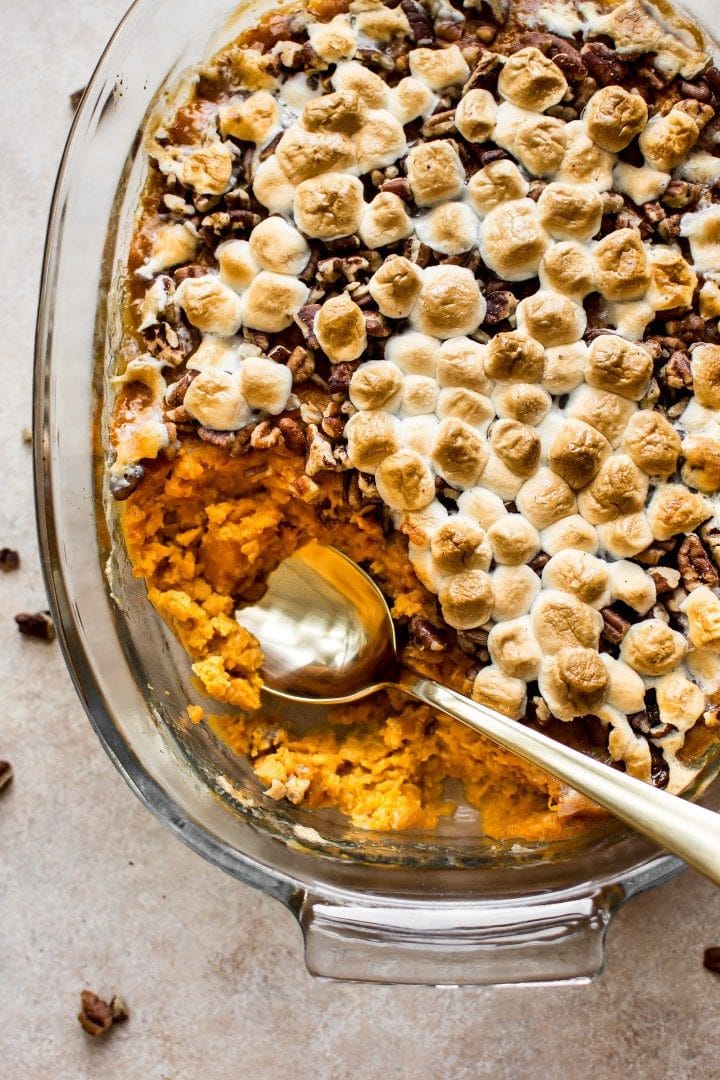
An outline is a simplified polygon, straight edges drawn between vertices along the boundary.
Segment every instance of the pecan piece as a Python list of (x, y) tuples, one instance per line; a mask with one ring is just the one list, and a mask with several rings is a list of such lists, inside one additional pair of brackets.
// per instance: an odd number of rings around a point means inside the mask
[(388, 192), (396, 195), (405, 201), (409, 201), (413, 198), (410, 184), (406, 177), (397, 177), (391, 179), (385, 180), (379, 185), (379, 189), (384, 192)]
[(291, 452), (298, 453), (304, 453), (306, 448), (306, 438), (304, 432), (296, 420), (289, 417), (282, 417), (278, 423), (278, 428), (284, 442), (287, 447)]
[(297, 346), (292, 352), (287, 359), (287, 367), (291, 371), (294, 384), (302, 382), (308, 379), (314, 374), (315, 368), (315, 363), (314, 358), (310, 352), (301, 346)]
[(14, 774), (13, 769), (10, 763), (0, 759), (0, 792), (12, 782)]
[(416, 45), (434, 45), (434, 36), (431, 18), (426, 8), (415, 0), (401, 0), (400, 6), (407, 18), (410, 26), (410, 34), (412, 42)]
[(689, 534), (682, 542), (678, 550), (677, 559), (678, 567), (685, 589), (691, 591), (703, 585), (713, 588), (720, 586), (720, 575), (716, 567), (711, 560), (700, 538), (695, 534)]
[(655, 584), (657, 597), (669, 596), (676, 590), (680, 582), (680, 574), (679, 570), (663, 566), (657, 566), (652, 568), (647, 572)]
[(702, 189), (700, 185), (683, 180), (674, 179), (670, 183), (661, 197), (661, 202), (667, 207), (674, 210), (679, 210), (684, 209), (696, 203), (699, 198)]
[(601, 609), (601, 614), (603, 621), (602, 635), (610, 644), (619, 645), (622, 641), (630, 628), (630, 622), (611, 607)]
[(2, 548), (0, 551), (0, 570), (7, 573), (18, 569), (20, 564), (20, 558), (19, 554), (16, 550), (9, 548)]
[(55, 639), (55, 629), (49, 611), (41, 611), (34, 613), (19, 613), (14, 617), (20, 634), (41, 639), (49, 642)]
[(348, 393), (354, 370), (350, 364), (346, 363), (342, 363), (333, 366), (330, 372), (328, 380), (328, 388), (331, 396), (346, 397)]
[(420, 650), (438, 653), (443, 651), (447, 648), (444, 632), (427, 620), (418, 616), (413, 616), (410, 621), (409, 626), (410, 639)]
[(279, 427), (275, 426), (270, 420), (262, 420), (253, 430), (250, 439), (250, 445), (255, 449), (260, 449), (264, 450), (272, 448), (276, 446), (280, 443), (282, 437)]
[(594, 41), (586, 44), (580, 51), (580, 57), (589, 75), (596, 80), (599, 85), (603, 86), (622, 82), (628, 72), (628, 63), (622, 60), (615, 51), (602, 42)]
[(317, 304), (307, 304), (299, 309), (294, 318), (295, 323), (298, 325), (309, 348), (314, 349), (319, 349), (319, 343), (314, 333), (314, 323), (315, 317), (321, 305)]
[(109, 489), (110, 493), (115, 500), (119, 502), (125, 501), (137, 489), (145, 474), (145, 467), (139, 463), (135, 463), (126, 467), (126, 468), (121, 476), (111, 476), (109, 483)]
[(197, 431), (197, 435), (201, 441), (230, 453), (234, 450), (236, 442), (236, 435), (232, 432), (215, 431), (198, 424)]
[(90, 1035), (94, 1037), (106, 1034), (114, 1024), (129, 1019), (129, 1009), (121, 996), (115, 994), (109, 1003), (90, 990), (82, 990), (81, 995), (81, 1010), (77, 1017), (83, 1029)]
[(187, 391), (190, 385), (199, 372), (195, 370), (188, 370), (175, 382), (170, 385), (166, 392), (165, 399), (167, 406), (171, 409), (176, 409), (182, 405)]
[(667, 386), (677, 390), (692, 389), (693, 385), (692, 369), (689, 356), (685, 352), (674, 351), (660, 374), (662, 380)]
[(447, 135), (455, 131), (455, 109), (447, 109), (433, 114), (424, 121), (422, 128), (422, 135), (427, 138), (439, 136)]

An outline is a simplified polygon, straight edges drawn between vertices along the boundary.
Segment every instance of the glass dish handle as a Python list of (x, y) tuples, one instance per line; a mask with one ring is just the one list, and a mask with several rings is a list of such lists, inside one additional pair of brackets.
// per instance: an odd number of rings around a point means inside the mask
[(370, 902), (358, 897), (340, 902), (306, 892), (297, 914), (304, 934), (306, 966), (312, 975), (343, 980), (447, 986), (571, 982), (587, 982), (599, 973), (603, 965), (605, 932), (613, 911), (624, 898), (622, 889), (615, 886), (593, 893), (541, 896), (495, 902)]

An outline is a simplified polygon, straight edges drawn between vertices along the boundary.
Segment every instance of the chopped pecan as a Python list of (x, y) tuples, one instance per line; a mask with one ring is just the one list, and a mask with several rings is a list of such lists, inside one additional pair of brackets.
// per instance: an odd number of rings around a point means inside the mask
[(619, 645), (627, 633), (630, 628), (630, 622), (611, 607), (607, 607), (600, 610), (603, 621), (602, 635), (610, 644)]
[(422, 135), (427, 138), (446, 135), (455, 131), (455, 109), (447, 109), (433, 114), (424, 121), (422, 128)]
[(307, 304), (299, 309), (294, 318), (295, 323), (298, 325), (309, 348), (314, 349), (319, 349), (319, 343), (314, 333), (314, 323), (315, 317), (320, 309), (320, 304)]
[(466, 94), (469, 90), (479, 88), (491, 89), (496, 82), (498, 71), (503, 62), (497, 53), (486, 49), (482, 49), (468, 80), (463, 87), (463, 94)]
[(647, 572), (655, 584), (656, 590), (656, 596), (661, 597), (671, 595), (677, 588), (680, 582), (680, 574), (679, 570), (673, 568), (662, 566), (657, 566), (652, 568)]
[(415, 237), (411, 237), (403, 244), (403, 255), (421, 268), (426, 268), (432, 257), (432, 250), (426, 245), (422, 243)]
[(250, 439), (250, 445), (255, 449), (260, 449), (264, 450), (272, 448), (278, 445), (282, 438), (280, 430), (274, 423), (269, 420), (262, 420), (253, 430)]
[(414, 615), (410, 620), (409, 631), (411, 641), (422, 650), (436, 653), (445, 651), (447, 647), (446, 636), (442, 629), (434, 625), (428, 620)]
[(550, 556), (546, 553), (541, 551), (530, 560), (528, 564), (529, 568), (539, 575), (550, 560)]
[(20, 564), (20, 558), (19, 554), (16, 550), (9, 548), (0, 548), (0, 570), (7, 573), (16, 570)]
[(488, 632), (481, 629), (475, 629), (473, 630), (457, 631), (457, 642), (462, 652), (466, 655), (470, 655), (483, 662), (489, 661), (489, 652), (487, 648)]
[(106, 1034), (114, 1024), (127, 1020), (129, 1016), (129, 1010), (123, 998), (118, 995), (113, 996), (109, 1004), (90, 990), (82, 990), (81, 995), (81, 1010), (78, 1016), (78, 1020), (85, 1031), (90, 1035), (95, 1037)]
[(712, 588), (720, 587), (720, 574), (710, 558), (700, 538), (695, 534), (690, 534), (684, 538), (678, 550), (677, 557), (678, 568), (685, 588), (690, 592), (703, 584)]
[(720, 69), (713, 65), (705, 69), (703, 76), (713, 95), (717, 97), (720, 96)]
[(161, 322), (152, 325), (142, 332), (146, 345), (147, 351), (154, 357), (173, 367), (178, 367), (187, 359), (193, 350), (194, 344), (193, 336), (190, 330), (182, 324), (172, 326), (166, 322)]
[(437, 39), (449, 42), (457, 42), (462, 38), (466, 22), (465, 17), (447, 2), (434, 9), (438, 12), (434, 24), (434, 34)]
[(309, 475), (301, 475), (291, 482), (290, 487), (293, 493), (304, 502), (309, 504), (318, 500), (322, 495), (322, 489)]
[(485, 322), (491, 325), (509, 319), (514, 313), (517, 307), (518, 301), (512, 292), (500, 289), (486, 294), (487, 309), (485, 318)]
[(673, 179), (670, 183), (661, 197), (662, 203), (667, 207), (674, 210), (680, 210), (695, 204), (698, 200), (702, 190), (700, 185), (683, 180)]
[(381, 191), (394, 194), (405, 201), (412, 201), (412, 193), (410, 184), (406, 177), (398, 177), (383, 181), (379, 186)]
[(604, 86), (621, 82), (628, 73), (628, 63), (622, 60), (615, 51), (600, 41), (593, 41), (584, 45), (580, 51), (580, 57), (589, 75), (596, 80), (599, 85)]
[(274, 362), (286, 365), (293, 351), (282, 345), (275, 345), (268, 353), (268, 358), (274, 361)]
[(410, 26), (410, 36), (413, 43), (417, 46), (425, 46), (434, 44), (433, 26), (429, 12), (423, 5), (413, 0), (401, 0), (400, 6), (407, 18)]
[(395, 67), (395, 59), (392, 55), (377, 48), (359, 48), (355, 54), (355, 60), (367, 67), (387, 72), (392, 71)]
[(188, 370), (180, 376), (180, 378), (169, 386), (166, 392), (165, 399), (167, 406), (174, 409), (182, 405), (186, 392), (193, 380), (199, 373), (197, 370)]
[(676, 545), (676, 539), (671, 539), (666, 541), (658, 540), (655, 541), (644, 550), (634, 557), (639, 562), (651, 566), (657, 566), (663, 558), (670, 554), (674, 549)]
[(197, 434), (201, 441), (219, 448), (229, 453), (234, 450), (236, 438), (235, 433), (231, 432), (216, 431), (200, 425), (197, 428)]
[(278, 428), (283, 440), (290, 451), (297, 453), (304, 453), (306, 448), (306, 438), (303, 430), (296, 420), (289, 417), (282, 417), (278, 423)]
[(192, 278), (203, 276), (207, 274), (207, 267), (197, 263), (193, 263), (178, 267), (171, 273), (176, 284), (181, 284), (185, 279)]
[(720, 568), (720, 530), (717, 526), (707, 523), (700, 527), (700, 535), (710, 554), (716, 565)]
[(366, 332), (369, 338), (386, 338), (390, 336), (392, 328), (386, 317), (382, 315), (379, 311), (365, 311), (363, 314), (365, 322)]
[(301, 346), (297, 346), (292, 352), (288, 358), (286, 363), (293, 376), (293, 385), (307, 380), (314, 374), (315, 368), (315, 360), (311, 353), (306, 349)]
[(318, 425), (310, 424), (307, 432), (309, 440), (305, 469), (307, 476), (312, 477), (323, 471), (337, 471), (340, 467), (330, 442), (321, 433)]
[(242, 187), (237, 187), (226, 193), (224, 197), (228, 209), (233, 210), (247, 209), (250, 205), (250, 197), (246, 189)]
[(126, 467), (122, 475), (118, 476), (111, 476), (109, 483), (109, 489), (110, 493), (115, 500), (119, 502), (124, 501), (137, 489), (144, 476), (146, 471), (143, 465), (136, 463)]
[(700, 315), (692, 314), (679, 319), (671, 319), (665, 322), (665, 326), (668, 333), (674, 336), (678, 336), (689, 344), (693, 343), (701, 337), (706, 327), (705, 321)]
[(348, 255), (359, 251), (362, 246), (360, 238), (357, 234), (352, 234), (348, 236), (325, 241), (325, 247), (328, 252), (332, 254), (337, 254)]
[(14, 774), (13, 769), (10, 763), (0, 759), (0, 791), (6, 787), (12, 782)]
[(692, 369), (690, 359), (686, 352), (674, 351), (660, 373), (661, 379), (665, 385), (677, 390), (692, 389), (693, 385)]
[[(232, 219), (230, 213), (226, 210), (216, 211), (204, 217), (201, 222), (198, 231), (203, 239), (209, 246), (213, 246), (229, 231)], [(245, 213), (248, 211), (240, 211)]]
[(347, 363), (342, 363), (333, 366), (330, 372), (328, 383), (328, 387), (330, 394), (334, 397), (346, 397), (348, 393), (353, 374), (353, 367)]

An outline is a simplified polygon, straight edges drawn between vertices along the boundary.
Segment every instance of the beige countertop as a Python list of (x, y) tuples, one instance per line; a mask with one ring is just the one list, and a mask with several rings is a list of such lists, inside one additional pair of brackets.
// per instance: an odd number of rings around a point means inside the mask
[[(6, 1080), (156, 1080), (308, 1078), (530, 1078), (707, 1077), (720, 1075), (720, 979), (702, 970), (703, 947), (720, 942), (718, 893), (690, 872), (626, 905), (610, 928), (605, 974), (592, 985), (566, 988), (440, 990), (336, 984), (311, 980), (303, 966), (299, 927), (280, 905), (210, 867), (160, 827), (128, 790), (94, 736), (71, 686), (57, 647), (16, 634), (13, 613), (45, 606), (34, 536), (30, 451), (20, 435), (30, 416), (33, 329), (45, 223), (55, 172), (71, 116), (68, 94), (84, 84), (105, 41), (127, 5), (125, 0), (1, 1), (0, 96), (3, 106), (0, 142), (3, 327), (0, 423), (5, 445), (0, 503), (0, 545), (20, 549), (22, 567), (1, 578), (0, 670), (4, 700), (0, 723), (0, 755), (15, 766), (15, 783), (0, 794), (0, 1075)], [(85, 1036), (75, 1019), (79, 992), (85, 985), (105, 995), (119, 990), (132, 1008), (131, 1020), (100, 1042)]]

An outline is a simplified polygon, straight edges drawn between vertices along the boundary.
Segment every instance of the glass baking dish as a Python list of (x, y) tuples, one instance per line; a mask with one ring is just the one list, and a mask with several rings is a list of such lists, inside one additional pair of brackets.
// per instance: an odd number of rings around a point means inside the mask
[[(379, 834), (350, 829), (336, 815), (280, 805), (264, 796), (250, 769), (231, 756), (206, 729), (184, 720), (186, 702), (199, 700), (191, 683), (187, 658), (145, 599), (143, 585), (133, 580), (121, 545), (114, 545), (115, 509), (102, 497), (102, 385), (120, 334), (119, 300), (134, 208), (144, 178), (141, 127), (184, 85), (183, 73), (275, 5), (269, 0), (248, 4), (228, 23), (233, 0), (137, 0), (124, 18), (99, 63), (74, 122), (59, 173), (49, 225), (36, 340), (34, 435), (38, 527), (47, 587), (67, 665), (95, 731), (127, 783), (159, 820), (200, 854), (244, 882), (277, 898), (295, 914), (303, 931), (307, 966), (312, 973), (332, 978), (443, 985), (588, 981), (602, 968), (604, 935), (613, 912), (629, 897), (678, 873), (683, 864), (617, 827), (604, 827), (575, 841), (552, 845), (499, 845), (477, 837), (477, 817), (467, 811), (433, 834)], [(712, 0), (698, 0), (686, 9), (712, 22)], [(707, 805), (720, 808), (720, 789), (706, 794)], [(712, 780), (714, 766), (708, 760), (701, 782)]]

